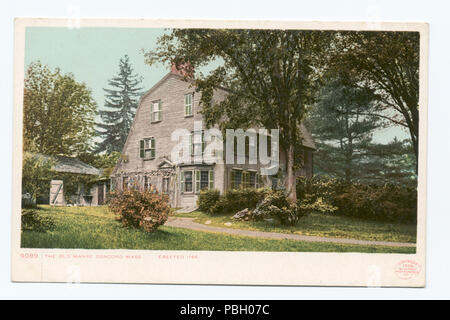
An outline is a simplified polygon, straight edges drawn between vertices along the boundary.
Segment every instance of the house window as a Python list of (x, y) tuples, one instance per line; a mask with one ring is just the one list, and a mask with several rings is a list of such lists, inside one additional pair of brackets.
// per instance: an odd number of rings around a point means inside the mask
[[(193, 132), (192, 131), (189, 137), (190, 149), (190, 151), (192, 156), (196, 154), (199, 155), (203, 154), (205, 150), (206, 144), (204, 137), (204, 131), (202, 130), (201, 136), (201, 140), (199, 140), (199, 141), (195, 139), (195, 133)], [(200, 135), (199, 131), (197, 134)]]
[(231, 187), (232, 189), (243, 188), (257, 188), (258, 185), (257, 180), (257, 175), (255, 171), (232, 170), (231, 173)]
[(192, 116), (193, 114), (193, 95), (191, 94), (186, 94), (185, 97), (184, 108), (185, 116)]
[(164, 194), (168, 194), (169, 192), (169, 190), (170, 178), (166, 177), (167, 178), (163, 178), (162, 191)]
[(242, 171), (240, 170), (232, 170), (231, 173), (231, 187), (232, 189), (236, 189), (240, 187), (241, 187), (242, 183)]
[(196, 170), (196, 175), (195, 179), (196, 183), (196, 191), (197, 193), (204, 189), (213, 189), (214, 187), (214, 171), (212, 170)]
[(252, 171), (244, 171), (242, 174), (243, 180), (242, 178), (243, 182), (242, 186), (245, 188), (255, 188), (257, 187), (256, 172)]
[(129, 179), (128, 177), (123, 177), (122, 180), (122, 190), (128, 189)]
[(153, 122), (157, 122), (162, 120), (162, 105), (161, 101), (151, 102), (151, 121)]
[(155, 138), (151, 137), (153, 138), (148, 138), (140, 140), (140, 158), (144, 159), (154, 159), (155, 157)]
[(181, 185), (181, 191), (184, 192), (193, 192), (193, 172), (191, 171), (182, 171), (181, 173), (181, 177), (180, 181)]
[(257, 188), (257, 179), (256, 172), (251, 171), (250, 173), (249, 171), (249, 187), (256, 188)]

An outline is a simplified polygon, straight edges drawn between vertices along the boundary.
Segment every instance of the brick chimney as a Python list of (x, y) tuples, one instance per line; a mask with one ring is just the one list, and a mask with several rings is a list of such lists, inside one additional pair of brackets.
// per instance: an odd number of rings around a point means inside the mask
[(188, 62), (182, 62), (177, 65), (176, 62), (172, 62), (171, 67), (171, 73), (179, 75), (185, 77), (190, 78), (194, 78), (194, 67)]

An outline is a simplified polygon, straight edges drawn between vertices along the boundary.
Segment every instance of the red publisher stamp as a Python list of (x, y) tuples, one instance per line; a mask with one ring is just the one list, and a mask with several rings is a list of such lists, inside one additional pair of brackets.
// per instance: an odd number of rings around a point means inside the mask
[(411, 260), (403, 260), (398, 263), (395, 269), (395, 272), (397, 276), (401, 279), (406, 280), (413, 278), (419, 275), (421, 271), (421, 265), (415, 261)]

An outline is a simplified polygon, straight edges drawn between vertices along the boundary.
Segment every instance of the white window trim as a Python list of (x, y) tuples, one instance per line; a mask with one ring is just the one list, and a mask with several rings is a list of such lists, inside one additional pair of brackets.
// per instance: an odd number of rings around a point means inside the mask
[[(182, 194), (194, 194), (195, 192), (195, 170), (191, 169), (193, 170), (182, 170), (180, 173), (180, 190)], [(186, 191), (186, 178), (185, 173), (187, 172), (191, 172), (191, 183), (192, 187), (191, 191)]]
[[(194, 175), (195, 173), (195, 192), (196, 194), (200, 193), (201, 189), (201, 172), (208, 172), (207, 176), (208, 178), (206, 184), (207, 182), (207, 187), (206, 189), (210, 190), (214, 189), (214, 170), (212, 169), (196, 169)], [(197, 172), (199, 172), (199, 174), (200, 180), (197, 180)], [(198, 184), (198, 188), (197, 186)]]
[[(162, 104), (161, 100), (159, 100), (151, 102), (151, 122), (153, 123), (162, 121)], [(157, 121), (156, 119), (156, 114), (158, 117)], [(156, 109), (155, 110), (155, 105), (158, 108)]]

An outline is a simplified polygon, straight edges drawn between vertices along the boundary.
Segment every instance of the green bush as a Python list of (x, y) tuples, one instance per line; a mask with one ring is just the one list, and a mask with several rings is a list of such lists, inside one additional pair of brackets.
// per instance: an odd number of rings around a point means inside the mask
[(317, 176), (311, 179), (301, 178), (297, 178), (297, 196), (299, 200), (303, 199), (306, 203), (311, 204), (315, 203), (317, 209), (317, 203), (321, 201), (326, 204), (321, 212), (327, 212), (326, 207), (335, 208), (335, 213), (340, 215), (354, 217), (362, 219), (391, 222), (410, 223), (416, 222), (417, 208), (417, 191), (413, 188), (394, 184), (376, 185), (369, 185), (357, 183), (351, 183), (321, 176)]
[(412, 223), (417, 221), (417, 194), (416, 190), (396, 185), (389, 185), (375, 186), (359, 184), (351, 184), (346, 187), (344, 191), (335, 195), (334, 204), (339, 208), (338, 213), (343, 215), (360, 218), (390, 222)]
[(53, 230), (55, 226), (54, 220), (50, 217), (40, 215), (36, 209), (22, 209), (21, 220), (21, 227), (22, 231), (28, 231), (45, 232)]
[(167, 221), (170, 210), (167, 195), (162, 195), (148, 191), (143, 192), (136, 189), (127, 189), (122, 191), (118, 190), (109, 194), (108, 201), (108, 206), (113, 213), (117, 214), (118, 218), (117, 218), (124, 226), (142, 229), (147, 232), (153, 232)]
[(213, 208), (220, 199), (220, 191), (215, 189), (211, 190), (205, 189), (206, 190), (201, 190), (198, 198), (197, 203), (198, 206), (200, 211), (202, 211), (206, 213), (210, 213), (212, 208)]
[(227, 190), (223, 196), (220, 196), (218, 201), (214, 205), (210, 207), (208, 213), (212, 214), (231, 213), (235, 213), (246, 208), (250, 209), (254, 209), (265, 197), (270, 190), (262, 188), (258, 189), (248, 188), (244, 188), (242, 189), (231, 189)]

